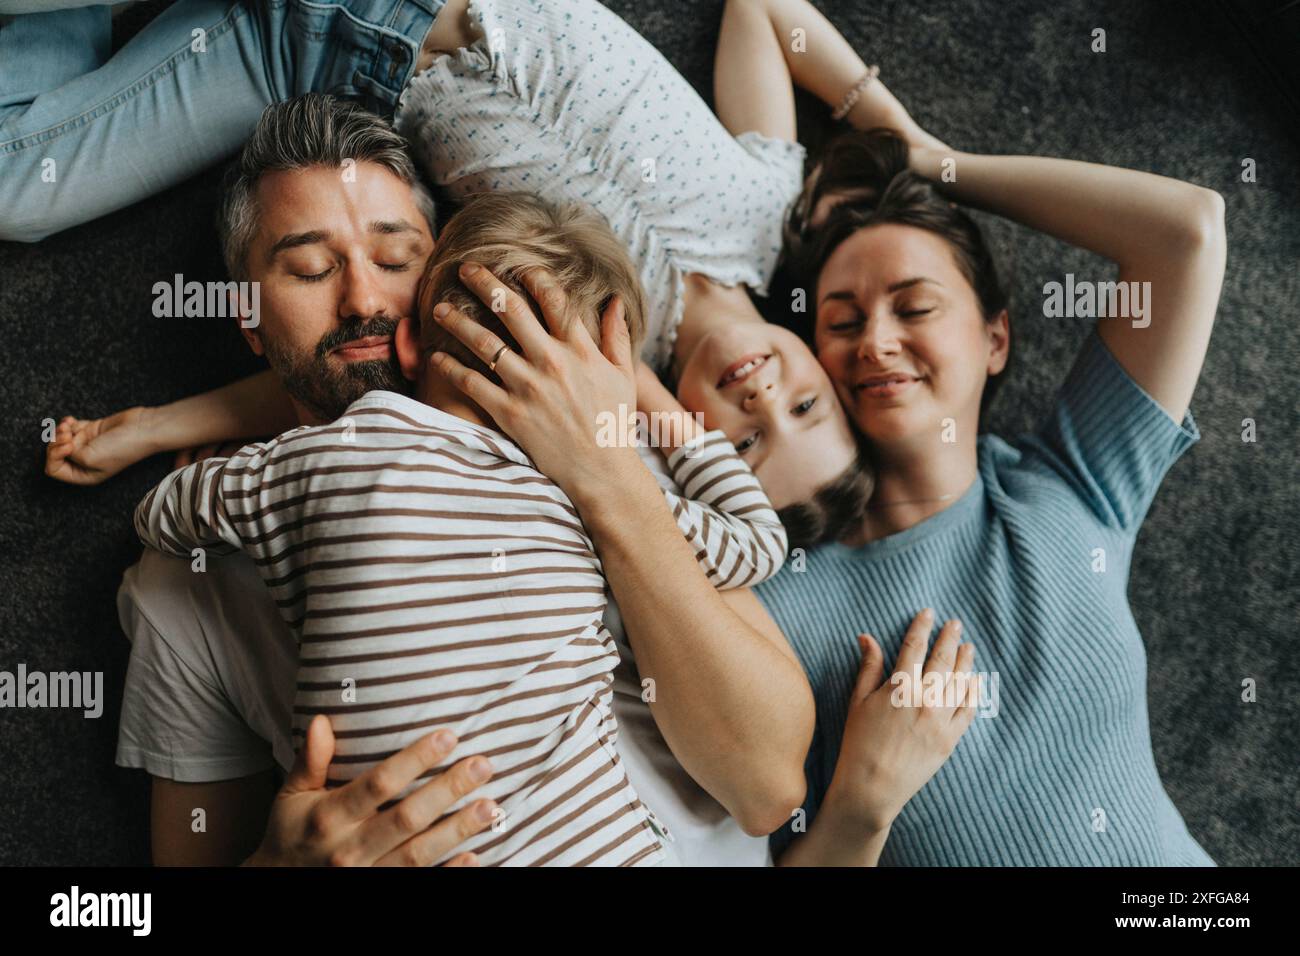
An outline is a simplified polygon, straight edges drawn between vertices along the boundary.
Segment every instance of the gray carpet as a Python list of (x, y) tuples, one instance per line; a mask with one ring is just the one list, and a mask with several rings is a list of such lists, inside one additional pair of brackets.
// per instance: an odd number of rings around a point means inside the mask
[[(1055, 154), (1146, 169), (1216, 188), (1227, 200), (1230, 253), (1219, 321), (1193, 408), (1204, 438), (1172, 471), (1144, 527), (1132, 572), (1131, 600), (1149, 651), (1149, 709), (1156, 756), (1164, 782), (1196, 838), (1224, 866), (1300, 862), (1297, 629), (1300, 618), (1300, 527), (1296, 500), (1300, 327), (1300, 151), (1272, 81), (1218, 5), (1206, 0), (1164, 5), (1129, 0), (846, 2), (820, 4), (925, 126), (960, 149)], [(170, 465), (160, 457), (97, 489), (69, 489), (41, 476), (41, 420), (70, 413), (94, 417), (134, 403), (159, 403), (225, 382), (257, 366), (225, 321), (154, 319), (151, 286), (176, 272), (218, 279), (221, 269), (211, 230), (215, 177), (209, 173), (152, 200), (30, 247), (0, 243), (0, 319), (8, 345), (0, 353), (0, 385), (6, 426), (0, 436), (7, 486), (0, 500), (0, 585), (7, 609), (0, 639), (0, 669), (103, 670), (108, 701), (103, 717), (92, 722), (66, 710), (0, 712), (0, 863), (116, 864), (148, 861), (147, 778), (113, 766), (117, 714), (128, 651), (113, 606), (119, 576), (138, 552), (129, 522), (131, 508)], [(1015, 278), (1018, 367), (999, 399), (991, 423), (1002, 433), (1029, 428), (1049, 401), (1085, 331), (1076, 320), (1045, 320), (1037, 306), (1044, 281), (1099, 267), (1090, 257), (1024, 230), (998, 225), (996, 238)], [(707, 92), (721, 1), (618, 0), (610, 4), (660, 47), (698, 88)], [(1108, 53), (1089, 52), (1090, 31), (1107, 29)], [(1240, 182), (1241, 158), (1257, 160), (1258, 183)], [(1241, 442), (1242, 418), (1257, 421), (1258, 443)], [(1240, 701), (1244, 678), (1258, 683), (1257, 702)]]

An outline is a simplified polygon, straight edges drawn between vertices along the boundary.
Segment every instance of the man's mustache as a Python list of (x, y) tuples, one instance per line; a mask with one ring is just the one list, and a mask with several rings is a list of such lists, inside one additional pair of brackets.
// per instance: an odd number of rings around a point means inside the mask
[(393, 336), (398, 325), (398, 320), (386, 317), (374, 317), (367, 319), (352, 317), (343, 325), (328, 333), (320, 339), (316, 348), (316, 358), (322, 358), (331, 351), (349, 342), (372, 336)]

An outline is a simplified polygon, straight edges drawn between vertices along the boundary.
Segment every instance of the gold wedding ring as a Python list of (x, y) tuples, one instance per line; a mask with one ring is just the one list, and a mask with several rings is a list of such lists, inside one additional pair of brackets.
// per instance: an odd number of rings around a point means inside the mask
[(503, 344), (497, 351), (488, 366), (490, 371), (494, 371), (497, 363), (503, 352), (508, 351), (508, 345)]

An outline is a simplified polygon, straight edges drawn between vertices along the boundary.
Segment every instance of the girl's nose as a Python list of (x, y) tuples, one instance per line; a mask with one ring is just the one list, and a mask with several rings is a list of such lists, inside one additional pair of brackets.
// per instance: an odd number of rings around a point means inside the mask
[(748, 411), (752, 405), (757, 403), (761, 394), (764, 400), (770, 400), (774, 395), (774, 384), (769, 382), (758, 389), (753, 389), (746, 395), (742, 404), (744, 409)]

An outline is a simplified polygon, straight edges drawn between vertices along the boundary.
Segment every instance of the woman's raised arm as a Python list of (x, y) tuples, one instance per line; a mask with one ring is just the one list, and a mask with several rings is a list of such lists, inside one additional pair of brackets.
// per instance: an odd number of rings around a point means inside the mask
[(1178, 422), (1186, 412), (1206, 354), (1225, 269), (1226, 243), (1223, 199), (1217, 192), (1170, 178), (1137, 171), (1063, 159), (1021, 156), (985, 156), (921, 148), (912, 150), (911, 166), (953, 199), (1001, 215), (1108, 258), (1119, 265), (1119, 282), (1125, 284), (1128, 316), (1103, 318), (1099, 323), (1099, 335), (1125, 371)]

